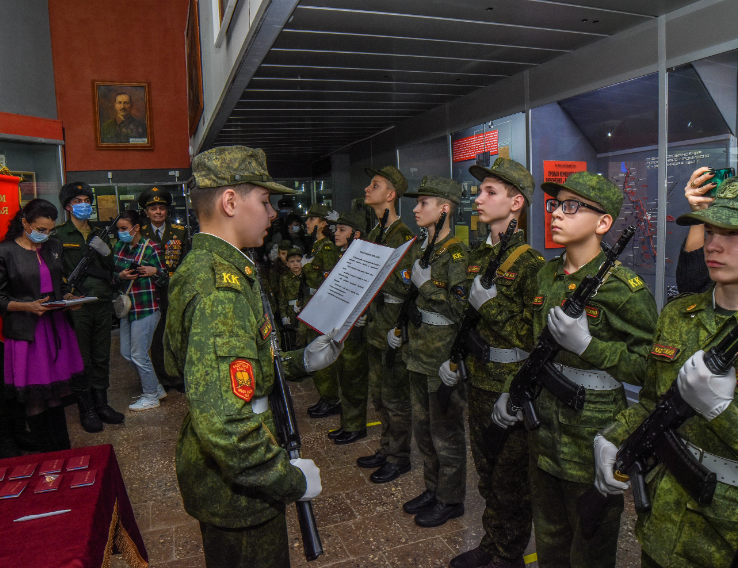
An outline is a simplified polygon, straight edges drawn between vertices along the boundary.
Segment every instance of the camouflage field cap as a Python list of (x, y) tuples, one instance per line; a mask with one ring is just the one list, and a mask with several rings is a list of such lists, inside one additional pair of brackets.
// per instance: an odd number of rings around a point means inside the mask
[(278, 245), (278, 250), (285, 250), (289, 251), (292, 247), (293, 249), (293, 244), (291, 240), (286, 240), (286, 239), (281, 241)]
[(244, 146), (226, 146), (214, 148), (196, 155), (192, 163), (192, 170), (198, 188), (213, 188), (250, 183), (266, 189), (271, 193), (288, 194), (295, 194), (296, 192), (280, 184), (273, 181), (267, 170), (265, 153), (260, 149), (249, 148)]
[(708, 224), (719, 228), (728, 229), (738, 229), (738, 176), (734, 176), (726, 179), (718, 186), (716, 196), (714, 200), (707, 209), (692, 212), (678, 217), (676, 221), (677, 225), (685, 226), (701, 224)]
[(445, 198), (459, 205), (461, 198), (461, 186), (459, 182), (451, 179), (438, 176), (429, 175), (424, 177), (421, 182), (420, 187), (415, 192), (405, 193), (405, 197), (410, 197), (431, 196)]
[(340, 214), (336, 222), (337, 225), (345, 225), (350, 227), (363, 233), (366, 231), (366, 217), (364, 211), (352, 211)]
[(289, 251), (287, 255), (287, 259), (294, 256), (298, 256), (302, 257), (303, 255), (302, 251), (298, 248), (297, 248), (292, 247)]
[(605, 211), (615, 220), (618, 218), (624, 198), (624, 194), (620, 188), (599, 174), (584, 171), (571, 174), (563, 184), (552, 182), (544, 182), (540, 188), (547, 194), (555, 198), (561, 190), (566, 189), (577, 195), (600, 204)]
[(150, 205), (165, 204), (168, 208), (172, 202), (172, 197), (169, 191), (162, 188), (154, 187), (144, 191), (140, 196), (138, 201), (140, 208), (144, 209)]
[(371, 178), (375, 176), (380, 176), (385, 178), (391, 182), (398, 196), (403, 196), (407, 190), (408, 186), (407, 180), (401, 172), (394, 166), (389, 165), (377, 170), (369, 168), (365, 168), (365, 173)]
[(469, 173), (481, 182), (487, 177), (496, 177), (516, 187), (525, 198), (527, 203), (530, 205), (536, 184), (534, 178), (523, 165), (511, 159), (500, 157), (496, 159), (491, 168), (474, 165), (469, 168)]
[(329, 207), (323, 204), (317, 204), (317, 203), (310, 206), (310, 207), (305, 215), (306, 218), (317, 217), (325, 220), (331, 223), (335, 223), (338, 218), (338, 213), (334, 211)]

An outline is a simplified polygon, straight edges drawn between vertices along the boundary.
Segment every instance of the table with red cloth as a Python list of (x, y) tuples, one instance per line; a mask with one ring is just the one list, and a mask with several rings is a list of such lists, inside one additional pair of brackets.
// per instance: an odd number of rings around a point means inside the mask
[[(5, 478), (0, 484), (0, 491), (9, 483), (8, 477), (16, 466), (33, 463), (38, 465), (20, 497), (0, 500), (0, 565), (4, 568), (28, 568), (33, 567), (56, 568), (108, 568), (111, 554), (120, 553), (131, 567), (140, 568), (148, 567), (148, 558), (140, 532), (137, 526), (114, 450), (111, 445), (101, 445), (0, 460), (0, 468), (8, 467)], [(38, 472), (45, 461), (64, 458), (61, 486), (56, 491), (35, 494), (34, 490), (43, 477)], [(75, 488), (70, 487), (75, 474), (88, 470), (65, 471), (70, 457), (90, 455), (89, 470), (97, 470), (94, 485)], [(71, 512), (22, 522), (13, 522), (16, 518), (71, 508)]]

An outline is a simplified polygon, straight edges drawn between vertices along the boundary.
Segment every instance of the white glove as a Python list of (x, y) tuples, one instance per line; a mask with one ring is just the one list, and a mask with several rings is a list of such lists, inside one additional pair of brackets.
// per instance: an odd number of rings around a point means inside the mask
[(481, 283), (481, 276), (479, 275), (475, 277), (469, 295), (469, 302), (475, 310), (479, 311), (481, 306), (488, 301), (496, 297), (497, 293), (496, 285), (494, 284), (488, 289), (484, 288)]
[(281, 319), (283, 325), (286, 326), (290, 325), (290, 321), (289, 317), (283, 317), (282, 320)]
[(312, 372), (326, 368), (336, 360), (343, 349), (344, 345), (332, 340), (338, 334), (339, 328), (334, 328), (330, 333), (320, 336), (313, 341), (305, 348), (304, 355), (304, 365), (307, 372)]
[(296, 302), (297, 303), (293, 304), (293, 309), (296, 314), (299, 314), (301, 310), (301, 309), (298, 303)]
[(355, 323), (355, 327), (364, 327), (366, 324), (367, 319), (367, 315), (363, 314), (357, 319)]
[(413, 266), (411, 278), (412, 283), (419, 289), (423, 284), (431, 279), (431, 268), (430, 264), (426, 269), (421, 268), (420, 264), (420, 260), (416, 260)]
[(522, 411), (517, 411), (515, 415), (508, 414), (507, 405), (509, 397), (509, 393), (502, 393), (493, 407), (493, 412), (491, 417), (494, 424), (501, 428), (505, 429), (516, 424), (518, 421), (522, 421), (524, 419)]
[(307, 255), (303, 255), (301, 258), (301, 266), (304, 267), (305, 265), (310, 263), (313, 259), (312, 257), (308, 258)]
[(561, 347), (577, 355), (581, 355), (586, 349), (590, 342), (592, 337), (589, 331), (586, 312), (584, 312), (577, 318), (573, 318), (567, 315), (560, 306), (556, 306), (550, 310), (548, 317), (548, 325), (553, 337)]
[(92, 248), (99, 254), (104, 257), (111, 253), (111, 249), (97, 236), (93, 236), (88, 245)]
[(450, 368), (450, 360), (446, 360), (440, 367), (438, 373), (443, 383), (447, 386), (452, 387), (456, 385), (459, 379), (458, 371), (452, 371)]
[(623, 482), (615, 479), (613, 473), (613, 469), (616, 459), (618, 448), (599, 434), (596, 434), (594, 441), (595, 473), (596, 473), (595, 486), (601, 494), (605, 495), (609, 494), (614, 495), (622, 494), (630, 486), (630, 482)]
[(307, 484), (306, 492), (298, 501), (309, 501), (319, 496), (322, 491), (322, 487), (320, 475), (320, 470), (311, 459), (306, 459), (300, 458), (298, 459), (291, 459), (290, 463), (294, 466), (300, 469), (305, 477)]
[(387, 342), (390, 348), (396, 349), (400, 347), (402, 343), (402, 337), (400, 334), (399, 336), (395, 335), (395, 329), (397, 328), (392, 328), (388, 333), (387, 338)]
[(722, 376), (713, 374), (704, 363), (704, 351), (700, 350), (695, 353), (687, 360), (678, 373), (677, 384), (681, 396), (698, 413), (709, 421), (715, 418), (725, 410), (734, 398), (736, 385), (736, 373), (735, 368), (731, 368), (727, 375)]

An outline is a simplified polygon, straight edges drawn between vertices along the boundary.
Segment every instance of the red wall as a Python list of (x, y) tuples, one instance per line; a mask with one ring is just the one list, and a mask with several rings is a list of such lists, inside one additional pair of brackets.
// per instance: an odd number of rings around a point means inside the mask
[[(189, 0), (128, 0), (122, 3), (93, 0), (48, 0), (58, 115), (65, 129), (66, 170), (72, 171), (188, 168), (190, 164), (188, 126), (184, 36)], [(154, 146), (152, 150), (96, 150), (93, 81), (149, 82)]]

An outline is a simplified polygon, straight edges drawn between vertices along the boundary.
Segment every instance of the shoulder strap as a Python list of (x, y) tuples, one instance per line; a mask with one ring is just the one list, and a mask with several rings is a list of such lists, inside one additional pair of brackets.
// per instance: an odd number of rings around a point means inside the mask
[(498, 270), (498, 272), (505, 273), (510, 269), (518, 258), (524, 253), (532, 247), (527, 244), (523, 244), (514, 250), (501, 266)]
[(452, 237), (433, 255), (435, 259), (441, 256), (447, 250), (453, 245), (462, 242), (458, 238)]

